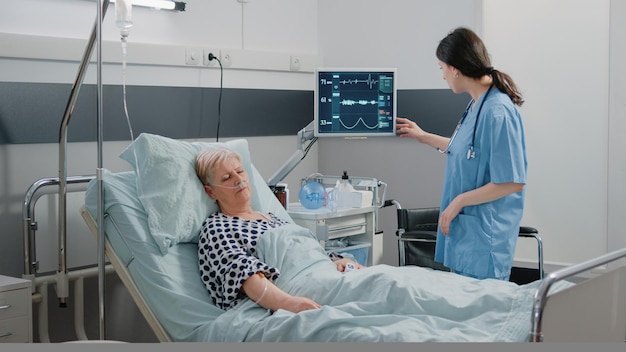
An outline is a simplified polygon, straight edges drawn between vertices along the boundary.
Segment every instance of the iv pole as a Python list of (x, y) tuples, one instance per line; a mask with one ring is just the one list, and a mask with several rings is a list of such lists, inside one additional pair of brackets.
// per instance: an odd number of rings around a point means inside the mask
[[(96, 26), (97, 32), (96, 39), (97, 37), (97, 95), (96, 99), (97, 113), (97, 148), (98, 152), (97, 163), (97, 207), (98, 217), (97, 221), (98, 227), (98, 265), (99, 309), (99, 332), (100, 340), (106, 340), (105, 327), (105, 311), (104, 307), (105, 287), (105, 259), (104, 248), (105, 244), (104, 229), (103, 182), (103, 119), (102, 96), (102, 24), (104, 16), (102, 1), (98, 0), (98, 5)], [(105, 4), (109, 4), (109, 0), (103, 0)]]
[(97, 58), (97, 96), (96, 100), (97, 112), (98, 155), (97, 160), (98, 220), (98, 260), (100, 331), (100, 338), (104, 340), (104, 271), (105, 267), (104, 258), (104, 237), (102, 225), (103, 219), (103, 213), (102, 196), (103, 192), (102, 183), (102, 85), (101, 75), (102, 59), (101, 47), (102, 39), (101, 34), (102, 30), (101, 24), (109, 4), (109, 0), (97, 0), (97, 18), (82, 59), (76, 79), (73, 86), (60, 129), (59, 156), (59, 249), (59, 268), (57, 272), (57, 290), (61, 307), (66, 305), (68, 286), (66, 255), (66, 240), (67, 166), (66, 162), (67, 154), (67, 128), (74, 109), (79, 91), (83, 82), (86, 70), (96, 42), (98, 43)]

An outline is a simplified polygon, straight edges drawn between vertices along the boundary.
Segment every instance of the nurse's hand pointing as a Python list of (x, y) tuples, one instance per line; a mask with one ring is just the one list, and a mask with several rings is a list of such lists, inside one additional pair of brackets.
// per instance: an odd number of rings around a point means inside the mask
[(400, 117), (396, 117), (396, 132), (400, 137), (405, 138), (413, 138), (420, 142), (424, 142), (424, 138), (427, 133), (419, 127), (416, 123), (409, 119)]

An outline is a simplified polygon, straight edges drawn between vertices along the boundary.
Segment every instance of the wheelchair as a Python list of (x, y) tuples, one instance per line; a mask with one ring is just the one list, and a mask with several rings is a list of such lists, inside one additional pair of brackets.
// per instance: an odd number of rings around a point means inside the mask
[[(412, 208), (403, 208), (397, 200), (385, 200), (383, 207), (395, 205), (397, 213), (397, 226), (396, 235), (398, 240), (399, 266), (414, 265), (432, 268), (437, 270), (450, 271), (447, 267), (434, 260), (435, 247), (437, 234), (438, 222), (440, 207)], [(519, 237), (536, 239), (538, 249), (538, 259), (537, 270), (533, 269), (513, 267), (511, 274), (510, 281), (520, 284), (528, 283), (544, 277), (543, 256), (543, 247), (541, 238), (536, 228), (525, 226), (520, 226)]]

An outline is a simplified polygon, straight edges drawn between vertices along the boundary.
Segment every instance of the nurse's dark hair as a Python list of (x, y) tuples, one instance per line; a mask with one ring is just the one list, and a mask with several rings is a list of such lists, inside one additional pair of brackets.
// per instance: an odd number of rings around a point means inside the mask
[(439, 60), (457, 69), (465, 76), (478, 79), (487, 74), (491, 75), (495, 86), (508, 95), (515, 105), (521, 106), (524, 102), (521, 93), (510, 76), (492, 67), (488, 52), (483, 42), (478, 35), (468, 28), (463, 27), (459, 27), (450, 32), (448, 35), (441, 40), (436, 50), (436, 55)]

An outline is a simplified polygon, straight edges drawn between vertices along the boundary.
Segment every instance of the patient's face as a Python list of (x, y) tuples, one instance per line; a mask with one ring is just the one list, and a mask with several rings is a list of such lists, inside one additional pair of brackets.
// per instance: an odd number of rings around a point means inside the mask
[[(208, 195), (212, 198), (217, 200), (221, 208), (236, 209), (240, 209), (248, 205), (251, 198), (251, 190), (248, 181), (248, 176), (241, 162), (235, 158), (229, 158), (215, 168), (210, 185), (205, 186)], [(238, 186), (245, 182), (244, 186)]]

